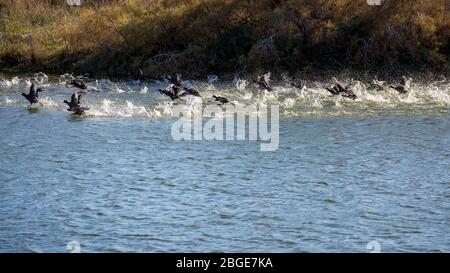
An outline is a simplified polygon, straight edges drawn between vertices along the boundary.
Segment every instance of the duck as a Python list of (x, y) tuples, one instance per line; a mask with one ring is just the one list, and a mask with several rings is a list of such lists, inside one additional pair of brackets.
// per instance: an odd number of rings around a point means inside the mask
[(223, 104), (229, 103), (229, 100), (227, 98), (219, 96), (214, 95), (212, 96), (215, 100), (216, 101), (217, 101)]
[(64, 100), (64, 104), (65, 103), (70, 107), (66, 110), (72, 112), (73, 112), (74, 115), (78, 115), (80, 116), (85, 114), (85, 110), (86, 111), (90, 109), (87, 107), (81, 107), (80, 105), (83, 93), (78, 94), (75, 92), (74, 92), (71, 97), (71, 101)]
[(410, 85), (412, 80), (411, 78), (407, 78), (404, 74), (401, 79), (399, 84), (397, 85), (390, 85), (389, 87), (396, 90), (397, 91), (401, 94), (407, 94), (410, 90)]
[(272, 91), (272, 87), (270, 86), (270, 82), (271, 72), (268, 72), (262, 75), (263, 76), (258, 76), (256, 82), (262, 90)]
[(166, 90), (158, 89), (159, 92), (169, 97), (173, 101), (177, 99), (179, 99), (183, 101), (184, 100), (179, 97), (181, 96), (179, 96), (173, 92)]
[(328, 91), (333, 95), (337, 95), (341, 94), (342, 97), (346, 97), (354, 100), (358, 97), (356, 95), (351, 88), (351, 84), (349, 84), (345, 86), (334, 77), (333, 76), (333, 80), (335, 81), (335, 84), (332, 86), (328, 88), (329, 87), (324, 88)]
[(23, 96), (32, 104), (40, 102), (38, 100), (39, 93), (44, 91), (44, 89), (42, 88), (36, 88), (36, 84), (35, 81), (33, 81), (29, 90), (29, 92), (28, 94), (24, 93), (22, 93), (22, 97)]
[(183, 96), (190, 95), (198, 97), (201, 97), (200, 93), (196, 90), (191, 88), (184, 87), (182, 88), (186, 91), (180, 95), (180, 97)]
[(73, 79), (67, 83), (68, 86), (75, 87), (80, 89), (83, 90), (87, 89), (87, 85), (85, 84), (83, 80), (79, 79)]
[(173, 94), (177, 95), (182, 91), (183, 87), (183, 83), (181, 79), (181, 75), (179, 74), (175, 75), (177, 76), (166, 76), (166, 78), (169, 82), (170, 83), (169, 88), (172, 90)]
[(78, 94), (75, 92), (74, 92), (71, 97), (71, 98), (70, 102), (66, 100), (64, 100), (64, 104), (65, 103), (70, 107), (66, 110), (70, 111), (74, 111), (74, 109), (78, 107), (80, 103), (82, 96), (82, 94)]

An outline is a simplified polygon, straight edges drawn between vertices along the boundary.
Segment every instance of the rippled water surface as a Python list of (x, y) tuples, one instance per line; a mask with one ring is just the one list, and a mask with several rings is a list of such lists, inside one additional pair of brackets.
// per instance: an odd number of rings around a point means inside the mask
[[(171, 251), (198, 252), (334, 252), (341, 251), (368, 252), (367, 243), (374, 240), (379, 243), (382, 252), (442, 252), (450, 249), (450, 84), (415, 86), (408, 96), (389, 91), (369, 91), (362, 85), (356, 88), (357, 100), (329, 96), (316, 82), (299, 89), (281, 83), (273, 93), (256, 92), (244, 82), (212, 85), (200, 82), (189, 82), (203, 94), (205, 104), (213, 94), (225, 95), (237, 105), (280, 104), (280, 145), (275, 152), (261, 152), (259, 142), (252, 141), (174, 141), (171, 136), (173, 103), (154, 91), (165, 84), (160, 82), (143, 84), (102, 81), (91, 83), (84, 102), (92, 109), (82, 118), (71, 116), (61, 101), (70, 97), (72, 90), (56, 82), (47, 85), (41, 99), (44, 106), (38, 111), (29, 111), (20, 93), (28, 91), (29, 81), (8, 79), (0, 82), (0, 252), (67, 252), (66, 246), (69, 241), (79, 241), (82, 252), (167, 252)], [(192, 97), (181, 103), (189, 105), (196, 102)]]

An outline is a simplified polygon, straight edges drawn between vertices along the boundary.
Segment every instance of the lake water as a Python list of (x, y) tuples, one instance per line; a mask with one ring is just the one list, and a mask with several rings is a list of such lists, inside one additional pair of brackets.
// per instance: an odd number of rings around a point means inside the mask
[[(368, 252), (367, 243), (377, 244), (382, 252), (450, 252), (450, 84), (415, 85), (411, 94), (401, 96), (394, 91), (368, 91), (361, 85), (356, 89), (357, 101), (331, 96), (314, 82), (301, 89), (291, 87), (288, 83), (277, 85), (273, 93), (258, 93), (243, 82), (210, 84), (203, 82), (189, 82), (203, 94), (205, 104), (213, 94), (225, 95), (237, 105), (262, 104), (280, 105), (279, 148), (271, 152), (261, 152), (259, 141), (174, 141), (171, 135), (173, 103), (155, 91), (162, 83), (114, 83), (106, 80), (91, 84), (84, 103), (91, 108), (83, 118), (71, 116), (62, 101), (69, 98), (73, 90), (57, 82), (46, 84), (46, 92), (41, 94), (42, 110), (29, 112), (21, 93), (28, 90), (29, 82), (18, 79), (0, 81), (0, 252), (69, 252), (67, 245), (79, 244), (83, 252)], [(192, 104), (194, 99), (188, 98), (183, 104)]]

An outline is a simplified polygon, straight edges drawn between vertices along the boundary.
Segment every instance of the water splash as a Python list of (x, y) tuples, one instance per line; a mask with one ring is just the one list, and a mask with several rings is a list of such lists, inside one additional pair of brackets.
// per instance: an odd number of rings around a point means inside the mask
[[(322, 87), (330, 84), (323, 82), (304, 82), (300, 85), (293, 86), (292, 80), (286, 77), (285, 81), (275, 85), (272, 92), (259, 90), (244, 80), (238, 78), (234, 81), (211, 85), (211, 81), (216, 82), (215, 77), (210, 76), (210, 82), (185, 81), (191, 86), (201, 92), (202, 98), (187, 96), (181, 101), (172, 101), (155, 91), (159, 88), (165, 88), (168, 84), (164, 82), (143, 83), (139, 86), (135, 86), (127, 82), (113, 82), (107, 79), (101, 79), (90, 83), (84, 102), (90, 108), (89, 115), (100, 117), (114, 117), (123, 118), (138, 117), (155, 118), (172, 117), (174, 104), (184, 104), (189, 109), (195, 109), (199, 103), (208, 104), (218, 104), (212, 99), (213, 95), (225, 96), (236, 106), (260, 106), (274, 104), (280, 105), (281, 114), (286, 116), (321, 115), (359, 115), (415, 112), (419, 111), (430, 112), (448, 112), (450, 105), (450, 82), (433, 82), (425, 85), (417, 83), (412, 86), (412, 90), (407, 94), (400, 94), (394, 90), (387, 89), (380, 91), (370, 88), (370, 84), (355, 81), (352, 86), (354, 91), (358, 98), (353, 100), (339, 96), (333, 96)], [(0, 105), (26, 105), (26, 101), (21, 97), (20, 93), (25, 92), (30, 83), (28, 78), (13, 77), (12, 79), (0, 79)], [(61, 102), (72, 94), (72, 90), (57, 84), (61, 81), (73, 78), (69, 73), (60, 76), (58, 83), (46, 82), (49, 87), (40, 101), (44, 106), (53, 110), (65, 111), (66, 106)], [(47, 80), (43, 73), (35, 76), (40, 76), (43, 83)]]
[(218, 82), (219, 78), (217, 75), (210, 75), (208, 76), (208, 80), (207, 80), (209, 85), (212, 85)]
[(145, 86), (139, 90), (139, 93), (142, 94), (147, 94), (148, 90), (148, 88), (149, 87)]
[(5, 79), (1, 79), (0, 82), (0, 86), (5, 87), (27, 87), (31, 86), (31, 83), (29, 79), (22, 79), (16, 76), (17, 77), (13, 77), (11, 80)]
[(62, 105), (58, 103), (50, 97), (47, 96), (39, 98), (39, 102), (44, 106), (50, 108), (60, 108), (61, 106)]
[(242, 80), (238, 78), (235, 81), (235, 83), (236, 89), (240, 91), (244, 91), (246, 88), (248, 84), (249, 83), (245, 80)]
[(34, 74), (34, 79), (38, 84), (43, 85), (48, 83), (48, 77), (45, 73), (41, 72), (37, 73)]
[(64, 74), (60, 75), (58, 80), (59, 84), (65, 84), (65, 83), (74, 79), (76, 78), (71, 74), (67, 73)]
[(18, 103), (16, 99), (11, 99), (7, 97), (5, 97), (5, 104), (9, 105), (16, 104)]
[(101, 102), (88, 105), (91, 110), (86, 111), (87, 116), (100, 117), (110, 117), (123, 118), (140, 117), (155, 118), (160, 117), (165, 115), (163, 111), (159, 111), (155, 108), (156, 109), (150, 109), (143, 105), (136, 104), (130, 101), (126, 100), (122, 102), (118, 100), (112, 101), (114, 100), (103, 99)]

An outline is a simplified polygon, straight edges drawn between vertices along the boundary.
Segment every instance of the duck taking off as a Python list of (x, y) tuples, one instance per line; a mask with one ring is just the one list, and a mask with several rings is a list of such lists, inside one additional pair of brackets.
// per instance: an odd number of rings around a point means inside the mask
[(201, 97), (200, 93), (196, 90), (191, 88), (184, 87), (182, 88), (186, 91), (184, 92), (180, 95), (180, 97), (182, 96), (193, 95), (191, 96)]
[(166, 78), (170, 83), (178, 86), (182, 86), (181, 74), (180, 76), (180, 74), (176, 74), (176, 76), (166, 76)]
[(229, 103), (229, 100), (227, 98), (214, 95), (213, 94), (213, 99), (214, 97), (215, 101), (217, 101), (223, 104)]
[(74, 111), (75, 108), (79, 106), (82, 95), (75, 92), (74, 92), (71, 97), (71, 98), (70, 102), (66, 100), (64, 100), (64, 104), (65, 103), (70, 107), (66, 110), (70, 111)]
[(159, 89), (157, 90), (162, 94), (167, 95), (165, 96), (171, 97), (169, 98), (173, 101), (177, 99), (179, 99), (183, 101), (178, 94), (176, 94), (172, 91), (165, 90)]
[(87, 109), (88, 110), (90, 109), (86, 107), (81, 107), (80, 105), (82, 97), (82, 94), (78, 94), (75, 92), (74, 92), (71, 97), (71, 98), (70, 102), (66, 100), (64, 100), (64, 104), (65, 103), (70, 107), (66, 110), (72, 112), (76, 115), (83, 115)]
[(270, 80), (271, 82), (270, 76), (271, 78), (271, 72), (268, 72), (262, 75), (263, 76), (258, 76), (256, 81), (260, 88), (268, 91), (272, 91), (272, 87), (270, 85)]
[(335, 84), (329, 88), (324, 88), (328, 91), (333, 95), (337, 95), (341, 94), (344, 97), (350, 98), (354, 100), (357, 98), (356, 93), (355, 95), (353, 91), (351, 88), (351, 84), (349, 84), (345, 86), (334, 77), (333, 77)]
[(73, 87), (79, 88), (79, 89), (83, 90), (87, 89), (87, 85), (85, 84), (83, 80), (79, 79), (73, 79), (67, 83), (68, 86)]
[(411, 80), (413, 79), (409, 78), (407, 78), (404, 74), (401, 79), (400, 84), (396, 85), (390, 85), (389, 87), (398, 91), (399, 93), (404, 94), (408, 93), (410, 89)]
[(90, 109), (88, 107), (84, 107), (78, 106), (74, 108), (72, 112), (73, 112), (74, 115), (80, 116), (85, 114), (85, 110), (86, 111)]
[(181, 79), (181, 75), (179, 74), (175, 75), (177, 76), (167, 76), (166, 78), (170, 83), (169, 87), (174, 95), (178, 96), (178, 94), (182, 91), (183, 87), (183, 83)]
[(42, 88), (36, 88), (36, 85), (34, 81), (32, 83), (28, 94), (24, 93), (22, 93), (22, 97), (23, 95), (30, 103), (31, 104), (37, 103), (39, 102), (38, 99), (39, 92), (43, 92), (45, 90)]
[[(190, 88), (183, 87), (183, 81), (181, 80), (181, 76), (182, 75), (178, 74), (175, 76), (167, 76), (164, 78), (170, 82), (169, 86), (167, 86), (166, 90), (158, 89), (159, 92), (171, 98), (172, 101), (178, 99), (183, 100), (180, 98), (187, 95), (191, 95), (201, 97), (198, 91), (195, 90)], [(186, 91), (182, 93), (182, 90)]]

